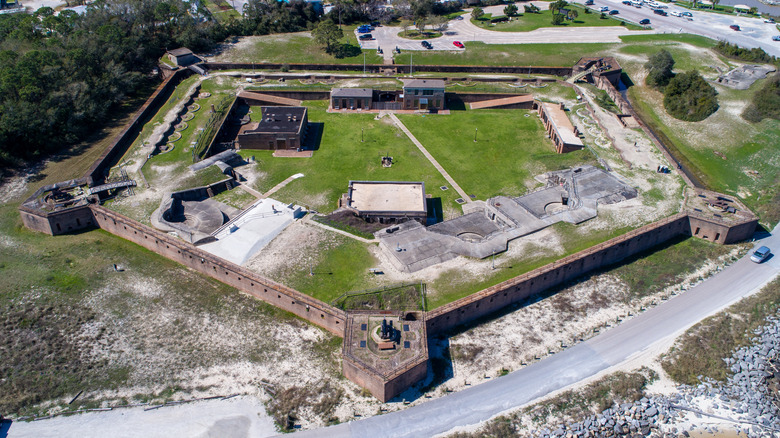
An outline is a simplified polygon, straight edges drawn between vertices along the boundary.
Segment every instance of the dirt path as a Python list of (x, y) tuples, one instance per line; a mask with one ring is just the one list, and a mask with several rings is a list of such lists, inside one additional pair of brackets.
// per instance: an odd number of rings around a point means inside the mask
[(405, 126), (395, 114), (389, 113), (388, 114), (391, 119), (409, 138), (418, 148), (430, 162), (448, 182), (459, 194), (466, 203), (472, 202), (471, 198), (466, 193), (444, 169), (416, 138)]

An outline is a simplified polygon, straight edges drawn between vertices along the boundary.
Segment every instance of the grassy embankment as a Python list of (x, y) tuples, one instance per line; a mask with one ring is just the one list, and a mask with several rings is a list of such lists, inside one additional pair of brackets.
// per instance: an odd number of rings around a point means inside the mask
[(382, 64), (382, 57), (373, 49), (361, 50), (354, 32), (357, 25), (342, 26), (344, 37), (340, 43), (352, 46), (348, 56), (341, 58), (325, 53), (322, 46), (316, 43), (309, 32), (305, 32), (246, 37), (252, 41), (218, 57), (218, 61), (230, 62), (303, 63), (350, 64), (363, 64), (365, 53), (365, 63), (370, 64)]
[[(766, 120), (755, 124), (745, 121), (740, 115), (745, 105), (760, 88), (763, 81), (758, 81), (746, 90), (736, 90), (716, 85), (720, 108), (715, 114), (700, 122), (684, 122), (673, 118), (664, 111), (661, 92), (643, 85), (643, 63), (636, 61), (624, 62), (623, 67), (636, 84), (628, 90), (633, 106), (641, 116), (672, 150), (674, 155), (706, 186), (716, 191), (739, 196), (760, 218), (761, 222), (772, 228), (780, 219), (780, 165), (775, 158), (780, 155), (780, 120)], [(699, 70), (706, 79), (715, 79), (719, 74), (713, 64), (729, 70), (734, 63), (710, 50), (716, 42), (700, 37), (687, 36), (679, 39), (632, 36), (622, 38), (629, 44), (620, 48), (620, 52), (628, 55), (645, 57), (663, 48), (671, 53), (676, 62), (675, 71)]]

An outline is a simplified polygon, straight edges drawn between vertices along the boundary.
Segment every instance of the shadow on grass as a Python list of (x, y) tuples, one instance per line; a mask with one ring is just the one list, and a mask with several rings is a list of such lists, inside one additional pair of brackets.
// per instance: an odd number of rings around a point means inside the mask
[(309, 122), (307, 129), (307, 135), (306, 135), (303, 147), (306, 150), (310, 150), (315, 151), (319, 149), (321, 143), (324, 130), (324, 123), (320, 122)]
[(358, 46), (347, 43), (342, 43), (333, 50), (333, 54), (335, 58), (340, 59), (346, 58), (355, 57), (359, 56), (362, 52), (360, 47)]

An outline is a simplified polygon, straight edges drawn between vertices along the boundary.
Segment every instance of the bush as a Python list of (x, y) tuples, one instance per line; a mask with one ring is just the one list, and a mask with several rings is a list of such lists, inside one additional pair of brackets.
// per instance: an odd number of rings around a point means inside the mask
[(536, 6), (532, 4), (530, 5), (524, 5), (524, 12), (527, 13), (539, 13), (540, 11), (540, 9)]
[(511, 3), (505, 7), (503, 11), (506, 16), (516, 16), (518, 12), (518, 7), (513, 3)]
[(775, 75), (766, 81), (761, 90), (754, 94), (753, 100), (749, 106), (743, 111), (742, 116), (745, 120), (755, 123), (767, 118), (780, 120), (780, 75)]
[(510, 19), (506, 16), (499, 16), (490, 19), (490, 22), (493, 23), (505, 22), (509, 20)]
[(663, 49), (651, 56), (645, 65), (648, 72), (645, 82), (647, 85), (657, 87), (665, 87), (674, 76), (673, 67), (675, 62), (670, 53)]
[(564, 18), (564, 16), (560, 14), (553, 14), (552, 17), (551, 24), (554, 25), (559, 25), (563, 24)]
[(748, 62), (773, 63), (777, 63), (777, 58), (766, 53), (763, 49), (759, 48), (748, 49), (739, 47), (735, 44), (731, 44), (724, 41), (720, 41), (715, 45), (715, 50), (725, 56)]
[(719, 108), (716, 90), (701, 77), (696, 70), (680, 74), (671, 79), (664, 91), (664, 105), (668, 113), (678, 119), (686, 121), (700, 121), (705, 119)]

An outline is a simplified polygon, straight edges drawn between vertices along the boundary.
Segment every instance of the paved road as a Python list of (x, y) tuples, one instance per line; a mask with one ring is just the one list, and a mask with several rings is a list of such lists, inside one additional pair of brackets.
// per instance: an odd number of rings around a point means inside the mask
[[(637, 23), (644, 18), (650, 19), (651, 25), (654, 31), (660, 33), (690, 33), (704, 36), (717, 40), (726, 40), (747, 48), (761, 47), (770, 54), (780, 57), (780, 42), (771, 41), (772, 36), (780, 34), (775, 24), (764, 23), (762, 19), (697, 11), (693, 11), (671, 4), (663, 10), (670, 14), (666, 17), (655, 14), (651, 8), (645, 6), (638, 8), (622, 4), (621, 0), (596, 0), (595, 8), (606, 6), (619, 11), (618, 17)], [(693, 16), (691, 20), (670, 15), (672, 11), (681, 12), (690, 11)], [(741, 31), (734, 31), (728, 27), (733, 24), (740, 25)], [(585, 0), (572, 0), (583, 4)]]
[[(620, 26), (605, 27), (543, 28), (528, 32), (499, 32), (481, 28), (469, 22), (470, 14), (464, 15), (464, 20), (453, 20), (449, 22), (449, 28), (442, 37), (430, 39), (434, 50), (461, 51), (453, 45), (453, 41), (469, 42), (480, 41), (489, 44), (573, 43), (621, 42), (619, 36), (651, 33), (688, 33), (700, 35), (719, 40), (724, 39), (747, 48), (761, 47), (770, 54), (780, 57), (780, 42), (771, 41), (771, 37), (780, 33), (774, 24), (766, 23), (761, 19), (695, 11), (691, 20), (670, 15), (665, 17), (656, 14), (648, 7), (636, 8), (632, 6), (623, 5), (620, 0), (598, 0), (593, 9), (605, 6), (619, 11), (617, 17), (636, 23), (645, 18), (651, 19), (652, 30), (643, 31), (632, 31)], [(425, 51), (420, 41), (404, 39), (397, 35), (403, 30), (398, 27), (382, 26), (372, 30), (373, 40), (360, 43), (362, 48), (367, 49), (383, 48), (385, 57), (392, 57), (392, 50), (397, 47), (404, 51)], [(502, 14), (503, 5), (484, 8), (487, 13)], [(689, 10), (673, 5), (663, 10), (681, 12)], [(738, 24), (742, 31), (733, 31), (728, 27), (732, 24)], [(547, 2), (538, 2), (538, 7), (547, 10)], [(586, 0), (573, 0), (582, 4)]]
[[(465, 390), (400, 411), (321, 429), (301, 432), (293, 436), (310, 437), (408, 437), (431, 436), (448, 431), (455, 427), (476, 424), (509, 409), (524, 405), (550, 393), (581, 381), (611, 367), (625, 362), (643, 351), (678, 335), (695, 323), (725, 308), (742, 298), (755, 292), (780, 273), (780, 257), (776, 256), (761, 265), (752, 263), (747, 256), (701, 284), (589, 340), (507, 375)], [(780, 224), (771, 235), (758, 243), (777, 250), (780, 246)]]

